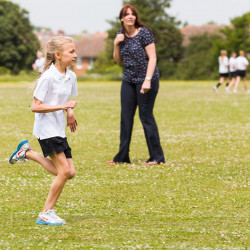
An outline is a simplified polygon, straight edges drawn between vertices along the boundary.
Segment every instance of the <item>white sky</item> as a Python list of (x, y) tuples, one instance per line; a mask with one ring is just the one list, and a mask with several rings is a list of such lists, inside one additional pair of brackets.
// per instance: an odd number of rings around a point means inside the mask
[[(110, 26), (106, 20), (113, 20), (117, 17), (122, 6), (122, 0), (38, 0), (12, 0), (12, 2), (17, 3), (29, 12), (30, 21), (33, 25), (43, 27), (49, 27), (55, 32), (59, 29), (64, 30), (66, 34), (77, 34), (84, 30), (93, 33), (98, 31), (103, 32), (110, 28)], [(250, 11), (250, 0), (172, 0), (171, 6), (167, 11), (170, 15), (174, 16), (183, 23), (186, 22), (191, 25), (201, 25), (213, 20), (216, 24), (229, 24), (231, 19)]]

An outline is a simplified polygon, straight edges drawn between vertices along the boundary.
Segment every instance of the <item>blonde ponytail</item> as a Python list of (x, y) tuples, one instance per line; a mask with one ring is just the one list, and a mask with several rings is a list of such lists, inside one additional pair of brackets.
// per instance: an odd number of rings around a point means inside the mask
[(61, 36), (55, 36), (48, 41), (45, 53), (45, 62), (43, 72), (37, 78), (33, 83), (31, 87), (33, 91), (31, 92), (34, 92), (36, 88), (38, 80), (45, 71), (48, 70), (52, 63), (55, 63), (55, 58), (54, 54), (57, 52), (63, 52), (64, 48), (64, 45), (67, 43), (73, 43), (74, 41), (71, 37)]

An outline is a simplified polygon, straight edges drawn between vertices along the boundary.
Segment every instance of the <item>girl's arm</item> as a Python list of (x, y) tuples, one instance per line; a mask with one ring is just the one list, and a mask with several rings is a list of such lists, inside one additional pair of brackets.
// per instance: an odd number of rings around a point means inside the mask
[[(149, 59), (147, 68), (146, 77), (142, 85), (141, 91), (140, 91), (143, 95), (143, 93), (148, 91), (151, 87), (151, 80), (155, 70), (156, 66), (157, 58), (156, 54), (155, 43), (152, 43), (148, 45), (145, 47), (145, 49)], [(150, 78), (150, 80), (146, 79), (149, 78)]]
[(76, 106), (76, 102), (74, 101), (68, 101), (68, 102), (61, 105), (46, 105), (41, 102), (41, 101), (34, 97), (31, 108), (32, 112), (41, 113), (47, 113), (56, 111), (61, 110), (66, 110), (70, 108), (72, 108), (72, 109)]
[(224, 60), (224, 64), (227, 68), (229, 66), (229, 62), (227, 58), (225, 58)]
[(122, 62), (122, 60), (120, 54), (119, 43), (123, 41), (125, 38), (124, 34), (118, 34), (115, 39), (114, 42), (114, 46), (113, 57), (115, 61), (119, 64), (123, 63)]
[(72, 109), (70, 108), (68, 108), (67, 111), (67, 127), (70, 127), (71, 132), (75, 132), (76, 130), (77, 125), (77, 121)]

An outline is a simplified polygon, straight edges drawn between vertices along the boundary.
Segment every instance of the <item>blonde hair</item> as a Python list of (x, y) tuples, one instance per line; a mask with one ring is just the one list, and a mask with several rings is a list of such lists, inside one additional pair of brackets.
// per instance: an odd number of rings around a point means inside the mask
[(224, 57), (228, 56), (227, 55), (227, 51), (225, 50), (221, 50), (220, 53), (220, 55), (218, 59), (219, 59), (219, 63), (223, 63), (224, 59)]
[(242, 50), (240, 50), (239, 53), (240, 56), (245, 56), (245, 52)]
[(74, 42), (73, 38), (64, 36), (55, 36), (48, 41), (47, 46), (45, 52), (45, 60), (43, 72), (40, 74), (32, 85), (32, 86), (33, 93), (37, 85), (37, 83), (42, 74), (53, 64), (51, 63), (55, 63), (55, 53), (58, 52), (63, 52), (64, 48), (64, 45), (67, 43), (72, 43)]
[(220, 53), (222, 57), (227, 56), (227, 51), (225, 50), (221, 50)]

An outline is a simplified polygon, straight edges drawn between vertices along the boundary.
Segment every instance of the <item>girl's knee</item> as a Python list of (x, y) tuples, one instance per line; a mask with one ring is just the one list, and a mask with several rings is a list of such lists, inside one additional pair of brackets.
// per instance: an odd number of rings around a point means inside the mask
[(72, 179), (74, 177), (75, 173), (69, 168), (66, 168), (61, 171), (59, 173), (60, 176), (65, 179)]
[(76, 171), (75, 170), (71, 170), (69, 174), (68, 180), (69, 179), (73, 179), (76, 174)]

